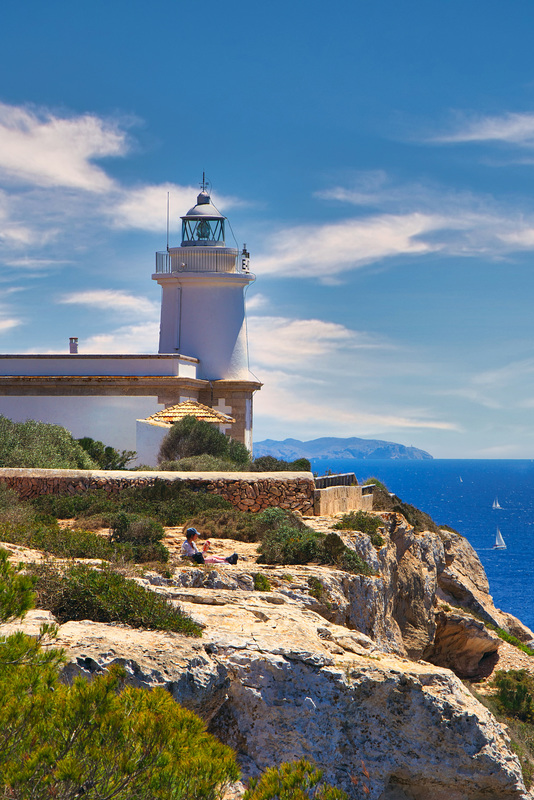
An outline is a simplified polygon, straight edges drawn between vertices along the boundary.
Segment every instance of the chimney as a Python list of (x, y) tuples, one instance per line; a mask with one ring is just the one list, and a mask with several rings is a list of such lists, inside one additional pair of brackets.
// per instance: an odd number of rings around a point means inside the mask
[(70, 354), (77, 354), (78, 352), (78, 338), (76, 337), (70, 337), (69, 342), (69, 350)]

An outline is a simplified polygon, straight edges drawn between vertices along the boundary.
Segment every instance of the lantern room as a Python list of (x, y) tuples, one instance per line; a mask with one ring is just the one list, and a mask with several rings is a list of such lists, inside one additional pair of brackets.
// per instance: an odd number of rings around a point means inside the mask
[(203, 188), (197, 197), (197, 203), (182, 218), (182, 247), (202, 246), (217, 247), (225, 247), (225, 217), (215, 208), (207, 191)]

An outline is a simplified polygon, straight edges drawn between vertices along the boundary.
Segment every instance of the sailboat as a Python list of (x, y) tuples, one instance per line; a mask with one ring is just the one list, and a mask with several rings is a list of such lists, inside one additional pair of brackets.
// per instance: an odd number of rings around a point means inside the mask
[(506, 545), (503, 538), (499, 528), (497, 528), (495, 542), (493, 549), (506, 549)]
[(500, 509), (502, 508), (501, 505), (500, 505), (497, 497), (496, 496), (492, 506), (493, 509)]

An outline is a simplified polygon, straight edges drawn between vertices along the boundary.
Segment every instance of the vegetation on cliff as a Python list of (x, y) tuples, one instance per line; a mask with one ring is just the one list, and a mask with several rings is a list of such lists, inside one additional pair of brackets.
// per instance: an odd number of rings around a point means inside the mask
[(4, 416), (0, 416), (0, 467), (15, 468), (83, 469), (96, 469), (98, 465), (66, 429), (58, 425), (51, 424), (30, 420), (23, 422), (14, 422)]
[(59, 622), (88, 619), (101, 622), (126, 624), (132, 627), (176, 632), (192, 636), (201, 636), (201, 628), (166, 597), (146, 589), (131, 579), (125, 577), (109, 567), (96, 568), (82, 564), (74, 564), (62, 570), (46, 562), (30, 566), (29, 574), (36, 578), (35, 588), (39, 607), (49, 610)]

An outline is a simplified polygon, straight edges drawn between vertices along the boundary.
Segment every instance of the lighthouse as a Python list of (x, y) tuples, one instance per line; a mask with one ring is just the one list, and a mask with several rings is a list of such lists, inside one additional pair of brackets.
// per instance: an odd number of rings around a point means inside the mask
[[(226, 246), (226, 218), (214, 207), (204, 179), (196, 203), (182, 218), (182, 245), (156, 253), (156, 269), (152, 277), (162, 288), (160, 336), (158, 354), (99, 354), (78, 352), (78, 337), (70, 337), (68, 354), (0, 354), (0, 413), (16, 421), (29, 418), (66, 425), (76, 437), (89, 436), (122, 448), (135, 446), (141, 463), (155, 465), (160, 441), (166, 432), (156, 412), (169, 409), (168, 418), (181, 415), (185, 409), (201, 407), (201, 413), (228, 435), (252, 449), (253, 395), (263, 384), (249, 372), (245, 308), (245, 291), (255, 278), (250, 272), (248, 251)], [(149, 416), (138, 419), (140, 407)], [(130, 439), (134, 432), (134, 424), (137, 433), (135, 443)]]
[(247, 380), (249, 375), (244, 293), (254, 277), (249, 271), (249, 256), (244, 246), (242, 251), (226, 245), (226, 218), (214, 207), (204, 181), (196, 203), (182, 218), (182, 245), (156, 254), (156, 273), (151, 276), (162, 288), (159, 354), (187, 353), (199, 359), (198, 377), (210, 380)]

